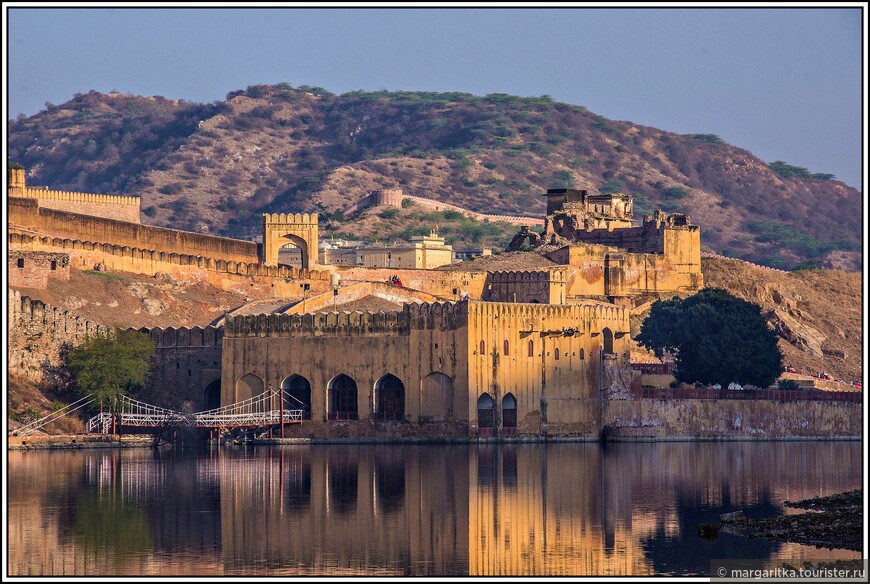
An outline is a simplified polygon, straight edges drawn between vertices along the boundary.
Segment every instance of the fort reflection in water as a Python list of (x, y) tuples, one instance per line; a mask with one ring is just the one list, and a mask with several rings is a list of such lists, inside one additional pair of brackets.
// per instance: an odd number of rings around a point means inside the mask
[(203, 453), (137, 451), (13, 452), (8, 453), (8, 575), (348, 575), (596, 575), (707, 574), (710, 558), (857, 558), (861, 554), (840, 550), (830, 551), (721, 534), (712, 541), (698, 538), (698, 524), (718, 522), (718, 514), (740, 508), (753, 515), (782, 512), (781, 502), (857, 488), (861, 482), (862, 454), (860, 442), (744, 442), (736, 443), (581, 444), (452, 446), (307, 446), (221, 449)]

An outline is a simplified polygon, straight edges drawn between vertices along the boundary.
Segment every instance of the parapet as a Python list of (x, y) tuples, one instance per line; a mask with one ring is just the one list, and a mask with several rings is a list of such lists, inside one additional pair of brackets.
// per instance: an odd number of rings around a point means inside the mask
[(264, 220), (264, 224), (289, 224), (318, 225), (318, 213), (264, 213), (263, 216)]

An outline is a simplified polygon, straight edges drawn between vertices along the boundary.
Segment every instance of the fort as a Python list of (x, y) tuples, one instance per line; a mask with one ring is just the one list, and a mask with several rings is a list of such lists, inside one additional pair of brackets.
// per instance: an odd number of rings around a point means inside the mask
[[(624, 194), (592, 195), (583, 190), (559, 189), (547, 191), (547, 213), (542, 234), (522, 223), (512, 249), (537, 248), (535, 268), (511, 265), (511, 255), (442, 266), (438, 269), (318, 265), (318, 218), (315, 213), (264, 213), (262, 244), (140, 224), (137, 198), (60, 192), (26, 185), (23, 169), (9, 169), (9, 286), (41, 289), (52, 278), (69, 278), (69, 269), (102, 269), (154, 276), (162, 272), (189, 283), (206, 282), (224, 288), (249, 282), (262, 284), (288, 309), (230, 313), (212, 327), (140, 329), (156, 341), (157, 355), (148, 391), (190, 412), (236, 403), (252, 397), (286, 395), (285, 407), (303, 409), (304, 421), (285, 430), (292, 436), (334, 440), (601, 439), (644, 439), (704, 436), (722, 437), (857, 436), (853, 403), (812, 402), (813, 420), (769, 420), (770, 403), (746, 402), (740, 409), (725, 400), (652, 400), (641, 395), (638, 374), (631, 369), (629, 314), (638, 296), (690, 293), (701, 289), (700, 230), (686, 215), (656, 212), (634, 225), (632, 198)], [(105, 332), (105, 327), (16, 292), (9, 297), (10, 362), (35, 377), (56, 359), (60, 345)], [(395, 310), (358, 310), (344, 306), (376, 296), (394, 303)], [(371, 192), (368, 204), (402, 205), (402, 191)], [(288, 244), (300, 249), (301, 268), (280, 264), (278, 250)], [(753, 420), (751, 433), (733, 419)], [(24, 350), (41, 338), (41, 353)], [(401, 292), (391, 293), (387, 282), (401, 282)]]

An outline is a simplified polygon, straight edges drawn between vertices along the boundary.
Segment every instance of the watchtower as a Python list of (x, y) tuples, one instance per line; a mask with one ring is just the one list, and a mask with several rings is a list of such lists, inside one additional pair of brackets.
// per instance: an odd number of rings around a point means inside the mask
[(289, 243), (301, 249), (302, 269), (311, 269), (317, 264), (318, 242), (318, 214), (291, 214), (271, 214), (265, 213), (263, 217), (263, 254), (262, 261), (267, 265), (278, 265), (278, 253), (280, 248)]

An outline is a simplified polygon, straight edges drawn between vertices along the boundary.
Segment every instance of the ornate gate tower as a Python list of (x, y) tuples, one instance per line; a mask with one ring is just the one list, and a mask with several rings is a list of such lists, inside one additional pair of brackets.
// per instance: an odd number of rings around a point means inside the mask
[(302, 257), (302, 269), (312, 269), (317, 264), (318, 244), (318, 217), (316, 213), (292, 214), (271, 214), (265, 213), (263, 217), (263, 262), (268, 265), (278, 265), (278, 252), (281, 247), (287, 244), (292, 244), (300, 248)]

